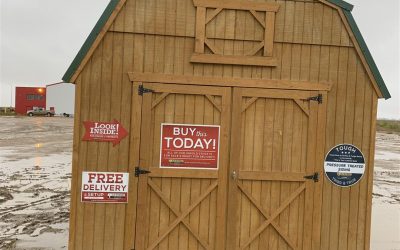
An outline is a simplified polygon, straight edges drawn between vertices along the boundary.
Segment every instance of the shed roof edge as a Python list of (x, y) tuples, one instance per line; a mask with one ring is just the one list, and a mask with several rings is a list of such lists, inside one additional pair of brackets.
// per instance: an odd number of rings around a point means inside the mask
[(354, 7), (353, 5), (345, 1), (341, 0), (327, 0), (327, 2), (329, 2), (345, 10), (352, 11)]
[(94, 43), (100, 32), (107, 22), (114, 11), (118, 4), (121, 0), (110, 0), (110, 2), (109, 3), (94, 27), (77, 54), (69, 67), (62, 78), (63, 82), (70, 82), (71, 79), (78, 68), (82, 62), (84, 58)]
[(361, 33), (361, 32), (358, 27), (353, 16), (349, 10), (343, 9), (344, 14), (356, 39), (366, 60), (371, 71), (381, 92), (382, 96), (386, 99), (390, 99), (391, 97), (390, 93), (377, 66), (375, 62)]

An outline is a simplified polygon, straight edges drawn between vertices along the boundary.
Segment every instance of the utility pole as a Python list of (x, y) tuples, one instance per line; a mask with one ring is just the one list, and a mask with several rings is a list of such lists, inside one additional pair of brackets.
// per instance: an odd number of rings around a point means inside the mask
[(12, 107), (12, 90), (13, 86), (14, 85), (10, 84), (10, 111)]

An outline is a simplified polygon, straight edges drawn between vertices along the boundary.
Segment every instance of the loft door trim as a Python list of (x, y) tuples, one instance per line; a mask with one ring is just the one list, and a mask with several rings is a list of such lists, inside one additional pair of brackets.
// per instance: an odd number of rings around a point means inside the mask
[[(194, 63), (205, 63), (222, 64), (245, 65), (268, 66), (277, 66), (277, 60), (273, 56), (275, 21), (276, 13), (278, 12), (280, 5), (276, 3), (262, 3), (242, 1), (231, 1), (209, 0), (193, 0), (193, 3), (196, 8), (195, 44), (195, 49), (190, 61)], [(249, 11), (255, 19), (264, 29), (264, 40), (251, 50), (245, 53), (245, 55), (228, 55), (223, 55), (223, 52), (219, 49), (214, 47), (208, 40), (206, 33), (206, 25), (210, 22), (224, 9), (245, 11)], [(207, 9), (213, 9), (212, 15), (207, 16)], [(210, 54), (205, 53), (205, 47), (208, 47), (212, 53)], [(257, 52), (261, 50), (262, 48), (263, 50), (262, 56), (256, 56)], [(260, 12), (265, 12), (265, 18), (261, 17)]]
[(281, 80), (259, 79), (221, 77), (192, 76), (178, 75), (155, 73), (129, 72), (128, 75), (131, 82), (138, 82), (161, 83), (174, 84), (195, 85), (212, 86), (235, 87), (263, 88), (268, 89), (277, 89), (298, 90), (331, 91), (332, 83), (323, 81), (319, 82), (292, 80)]

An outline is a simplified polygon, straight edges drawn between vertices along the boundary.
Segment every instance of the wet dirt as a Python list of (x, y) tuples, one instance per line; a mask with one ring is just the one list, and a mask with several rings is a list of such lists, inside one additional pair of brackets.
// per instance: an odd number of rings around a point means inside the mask
[(73, 119), (68, 118), (44, 117), (18, 117), (14, 118), (0, 117), (0, 249), (66, 249), (68, 238), (69, 204), (71, 173), (71, 159)]
[[(72, 150), (72, 139), (73, 119), (69, 118), (47, 117), (0, 117), (0, 249), (67, 249), (68, 239), (68, 230)], [(395, 134), (377, 133), (376, 154), (373, 196), (371, 250), (400, 249), (400, 167), (400, 136)]]

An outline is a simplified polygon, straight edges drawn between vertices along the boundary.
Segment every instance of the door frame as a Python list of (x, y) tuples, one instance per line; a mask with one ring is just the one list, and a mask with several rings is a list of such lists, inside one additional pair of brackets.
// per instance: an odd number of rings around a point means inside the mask
[[(143, 103), (143, 97), (136, 94), (139, 86), (148, 83), (162, 83), (166, 84), (206, 86), (260, 88), (265, 89), (292, 90), (299, 90), (316, 91), (323, 96), (323, 101), (318, 110), (318, 126), (326, 127), (327, 93), (332, 89), (333, 83), (324, 81), (319, 82), (292, 80), (249, 79), (247, 78), (211, 77), (177, 75), (154, 73), (132, 72), (127, 72), (128, 76), (133, 85), (132, 94), (137, 96), (131, 104), (135, 106), (132, 110), (132, 118), (135, 122), (133, 127), (137, 129), (135, 133), (132, 133), (131, 139), (133, 143), (133, 148), (129, 151), (134, 155), (132, 162), (130, 160), (130, 172), (132, 173), (135, 166), (139, 166), (141, 133), (141, 115)], [(319, 246), (320, 239), (323, 177), (320, 182), (316, 183), (317, 187), (314, 193), (314, 203), (313, 207), (314, 211), (313, 217), (312, 246)], [(137, 222), (137, 212), (140, 208), (138, 201), (134, 207), (132, 201), (128, 207), (132, 208), (131, 219), (126, 221), (125, 243), (134, 250), (137, 236), (136, 228)], [(139, 188), (139, 179), (131, 175), (131, 183), (135, 184), (131, 186), (133, 192), (130, 192), (130, 200), (137, 200), (137, 192)], [(316, 135), (319, 145), (325, 145), (325, 130), (320, 128)], [(316, 163), (323, 162), (324, 147), (317, 147), (316, 152)], [(230, 163), (231, 157), (231, 146), (232, 142), (231, 134), (229, 134), (228, 157), (228, 164)], [(231, 110), (230, 120), (233, 121), (235, 117)], [(228, 232), (226, 232), (224, 242), (228, 241)], [(228, 213), (224, 215), (228, 224)], [(233, 99), (232, 97), (230, 106), (233, 108)], [(226, 175), (227, 180), (230, 176), (228, 171)], [(230, 188), (228, 185), (227, 189), (229, 193)], [(225, 232), (229, 229), (225, 227)], [(227, 206), (225, 210), (229, 210)], [(322, 171), (322, 166), (319, 170)]]

